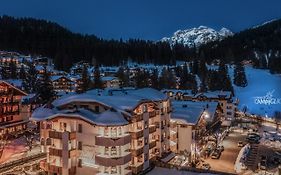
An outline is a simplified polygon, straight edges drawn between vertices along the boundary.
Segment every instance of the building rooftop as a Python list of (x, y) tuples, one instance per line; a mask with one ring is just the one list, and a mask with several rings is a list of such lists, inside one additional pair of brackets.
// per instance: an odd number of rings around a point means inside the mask
[(205, 102), (181, 101), (172, 101), (172, 107), (173, 109), (171, 117), (173, 119), (179, 119), (189, 124), (196, 125), (200, 118), (204, 111), (205, 112), (209, 115), (208, 116), (209, 120), (212, 120), (216, 111), (218, 103), (216, 102)]

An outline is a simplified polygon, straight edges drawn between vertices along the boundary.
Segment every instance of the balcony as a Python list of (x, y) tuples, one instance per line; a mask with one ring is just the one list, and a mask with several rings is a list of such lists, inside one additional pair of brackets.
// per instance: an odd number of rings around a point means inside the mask
[(49, 155), (51, 156), (55, 156), (62, 157), (62, 150), (61, 149), (49, 148)]
[(133, 122), (138, 122), (143, 120), (143, 114), (138, 114), (133, 117)]
[(156, 111), (151, 111), (153, 112), (149, 112), (149, 118), (157, 117), (156, 116)]
[(136, 157), (142, 154), (143, 154), (143, 147), (142, 147), (138, 149), (137, 150), (133, 149), (131, 151), (132, 156)]
[(72, 150), (69, 150), (69, 157), (74, 157), (78, 156), (78, 150), (74, 149), (70, 149)]
[(138, 139), (142, 137), (143, 137), (143, 130), (136, 132), (131, 132), (131, 138), (134, 139)]
[(155, 125), (151, 125), (149, 128), (149, 133), (154, 133), (156, 130), (156, 126)]
[(108, 166), (113, 166), (124, 165), (131, 161), (131, 153), (127, 154), (127, 155), (122, 157), (112, 158), (101, 157), (98, 155), (95, 156), (95, 160), (98, 165), (105, 166), (110, 167)]
[(53, 131), (49, 131), (49, 138), (58, 139), (62, 139), (62, 133), (61, 132)]
[(139, 174), (142, 170), (143, 172), (144, 165), (143, 167), (143, 163), (141, 164), (137, 164), (136, 166), (132, 165), (131, 165), (130, 169), (131, 169), (133, 174)]
[(125, 145), (129, 143), (130, 143), (131, 139), (131, 135), (125, 135), (127, 136), (116, 138), (109, 138), (98, 136), (95, 137), (96, 141), (95, 140), (96, 145), (101, 146), (105, 146), (109, 147), (114, 146), (120, 146)]
[(156, 147), (156, 141), (151, 141), (153, 142), (149, 143), (149, 149), (151, 149), (155, 147)]
[(69, 136), (69, 140), (75, 140), (76, 138), (76, 132), (70, 132)]

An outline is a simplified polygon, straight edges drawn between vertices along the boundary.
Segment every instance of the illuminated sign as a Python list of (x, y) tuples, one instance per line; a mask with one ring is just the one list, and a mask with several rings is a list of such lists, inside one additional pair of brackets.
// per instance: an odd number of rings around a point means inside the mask
[(268, 93), (264, 96), (256, 97), (254, 97), (254, 103), (257, 104), (272, 105), (281, 104), (281, 98), (275, 98), (274, 99), (273, 94), (275, 90), (274, 90), (270, 92), (266, 92)]

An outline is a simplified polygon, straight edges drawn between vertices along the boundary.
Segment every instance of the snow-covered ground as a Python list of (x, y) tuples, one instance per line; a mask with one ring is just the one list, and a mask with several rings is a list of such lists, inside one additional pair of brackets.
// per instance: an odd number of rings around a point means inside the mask
[[(247, 112), (253, 114), (271, 117), (273, 116), (275, 111), (281, 111), (281, 75), (276, 75), (270, 74), (268, 70), (256, 69), (255, 69), (251, 67), (246, 67), (246, 74), (248, 82), (248, 86), (244, 88), (242, 87), (238, 87), (234, 85), (235, 95), (240, 100), (238, 108), (242, 110), (246, 105), (247, 108)], [(272, 97), (268, 96), (266, 97), (270, 97), (266, 99), (271, 99), (269, 98), (280, 100), (280, 104), (256, 104), (257, 101), (255, 101), (256, 97), (265, 97), (270, 92), (272, 92)], [(229, 72), (232, 78), (233, 76), (233, 68), (229, 68)]]
[(155, 167), (153, 170), (146, 174), (149, 175), (214, 175), (210, 173), (199, 173), (187, 171), (181, 171), (174, 169), (169, 169), (165, 168)]

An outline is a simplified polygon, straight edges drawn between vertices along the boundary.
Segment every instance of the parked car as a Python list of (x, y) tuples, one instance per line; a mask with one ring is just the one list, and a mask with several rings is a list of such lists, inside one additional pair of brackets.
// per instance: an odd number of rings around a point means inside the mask
[(241, 141), (239, 141), (237, 145), (239, 146), (237, 147), (241, 147), (245, 146), (245, 143)]
[(206, 170), (210, 170), (211, 166), (210, 168), (210, 164), (206, 163), (203, 163), (202, 165), (202, 169)]

